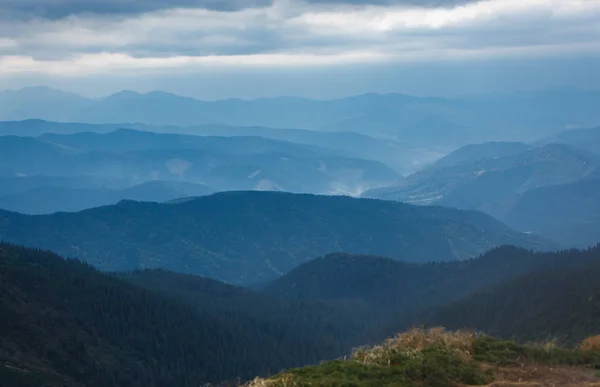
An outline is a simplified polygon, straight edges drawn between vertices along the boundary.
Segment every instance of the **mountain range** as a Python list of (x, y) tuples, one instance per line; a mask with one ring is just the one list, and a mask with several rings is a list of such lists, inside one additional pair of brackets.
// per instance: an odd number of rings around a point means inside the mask
[(600, 154), (600, 126), (597, 127), (573, 129), (562, 131), (555, 135), (538, 141), (538, 144), (558, 143), (562, 143), (566, 144), (595, 153)]
[(370, 94), (325, 101), (287, 97), (246, 100), (231, 99), (216, 101), (203, 101), (158, 91), (145, 94), (123, 91), (101, 99), (93, 100), (69, 93), (46, 88), (28, 88), (17, 91), (6, 91), (0, 94), (0, 120), (43, 119), (53, 121), (95, 123), (135, 123), (184, 126), (204, 124), (220, 124), (238, 126), (262, 126), (282, 128), (315, 129), (329, 131), (353, 131), (423, 146), (456, 147), (474, 142), (496, 140), (533, 141), (574, 125), (585, 126), (597, 125), (600, 119), (597, 107), (600, 102), (600, 92), (573, 90), (555, 90), (539, 92), (528, 92), (488, 97), (474, 97), (458, 99), (440, 98), (421, 98), (398, 94)]
[(48, 249), (69, 257), (77, 257), (103, 270), (122, 271), (150, 268), (160, 268), (204, 276), (240, 284), (260, 283), (273, 278), (315, 257), (334, 252), (383, 255), (398, 259), (417, 262), (459, 260), (473, 257), (494, 246), (512, 244), (535, 249), (553, 249), (555, 245), (543, 239), (511, 230), (499, 221), (481, 213), (438, 207), (424, 207), (392, 202), (336, 196), (297, 195), (285, 193), (252, 191), (221, 193), (194, 199), (162, 204), (125, 201), (118, 204), (74, 213), (58, 213), (50, 215), (28, 216), (4, 211), (0, 212), (0, 240)]
[[(0, 121), (0, 135), (11, 135), (33, 137), (55, 134), (77, 134), (81, 137), (93, 138), (93, 133), (104, 134), (130, 129), (138, 131), (168, 134), (183, 134), (191, 136), (242, 137), (258, 137), (301, 144), (326, 149), (329, 154), (352, 158), (359, 158), (378, 161), (390, 167), (401, 174), (408, 174), (435, 160), (443, 155), (439, 150), (414, 146), (403, 142), (373, 137), (368, 135), (354, 132), (325, 132), (313, 130), (272, 128), (256, 126), (203, 125), (191, 126), (160, 126), (124, 123), (114, 124), (98, 124), (64, 123), (31, 119), (22, 121)], [(91, 133), (86, 135), (82, 134), (87, 132)]]
[(185, 182), (204, 185), (216, 191), (252, 189), (315, 193), (345, 193), (357, 195), (368, 187), (390, 183), (402, 178), (395, 171), (376, 161), (345, 157), (318, 147), (258, 137), (219, 137), (153, 133), (123, 129), (104, 134), (87, 132), (64, 135), (46, 134), (38, 137), (0, 136), (0, 176), (46, 176), (63, 177), (84, 176), (108, 180), (122, 180), (130, 184), (124, 188), (150, 181), (160, 180)]
[(508, 155), (502, 155), (505, 150), (495, 153), (489, 151), (489, 144), (467, 146), (471, 149), (478, 147), (484, 148), (481, 152), (485, 157), (477, 156), (477, 152), (473, 152), (474, 156), (458, 163), (452, 163), (457, 153), (466, 153), (462, 148), (439, 160), (430, 167), (409, 176), (399, 184), (394, 186), (368, 191), (363, 195), (370, 197), (398, 200), (416, 204), (437, 204), (460, 208), (474, 209), (539, 187), (570, 183), (583, 179), (589, 179), (600, 176), (600, 156), (562, 144), (550, 144), (538, 147), (527, 147), (525, 151), (517, 152), (510, 151)]
[(459, 149), (442, 158), (430, 166), (408, 177), (396, 185), (367, 191), (362, 196), (392, 200), (422, 205), (443, 205), (457, 208), (480, 210), (493, 216), (514, 228), (526, 232), (534, 232), (568, 246), (586, 247), (600, 242), (600, 233), (594, 225), (599, 219), (593, 188), (600, 177), (600, 155), (567, 144), (553, 143), (538, 146), (519, 143), (506, 143), (497, 142), (470, 145)]

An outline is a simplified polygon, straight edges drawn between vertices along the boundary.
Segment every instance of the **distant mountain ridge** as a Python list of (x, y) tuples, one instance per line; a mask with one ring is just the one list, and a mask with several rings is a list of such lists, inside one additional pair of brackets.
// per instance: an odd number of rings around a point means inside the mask
[(315, 257), (334, 252), (362, 253), (388, 256), (401, 260), (421, 262), (464, 259), (476, 256), (494, 246), (510, 244), (539, 249), (553, 249), (554, 245), (537, 237), (513, 231), (501, 223), (484, 214), (437, 207), (421, 207), (391, 202), (335, 196), (294, 195), (285, 193), (252, 191), (221, 193), (176, 203), (162, 204), (125, 201), (115, 205), (74, 213), (63, 213), (41, 216), (26, 216), (8, 212), (0, 212), (0, 240), (49, 249), (69, 257), (76, 256), (104, 270), (117, 271), (159, 267), (175, 271), (200, 275), (240, 284), (260, 283), (273, 278)]
[(74, 188), (58, 186), (50, 186), (44, 185), (6, 195), (0, 195), (0, 208), (10, 211), (34, 215), (58, 212), (73, 212), (80, 211), (90, 208), (116, 204), (123, 200), (129, 200), (151, 202), (164, 202), (187, 197), (196, 197), (213, 193), (209, 187), (199, 184), (175, 181), (150, 181), (127, 188), (115, 189), (102, 187), (94, 188)]
[(87, 132), (101, 134), (108, 134), (129, 129), (139, 131), (174, 135), (178, 134), (194, 136), (241, 137), (262, 137), (270, 139), (324, 148), (333, 154), (346, 157), (367, 159), (378, 161), (403, 174), (408, 174), (439, 158), (443, 154), (438, 150), (416, 146), (403, 142), (379, 138), (365, 134), (347, 131), (337, 132), (326, 132), (314, 130), (273, 128), (261, 126), (202, 125), (190, 126), (161, 126), (123, 123), (105, 124), (63, 123), (29, 119), (22, 121), (0, 121), (0, 135), (12, 135), (33, 137), (55, 135), (66, 135)]
[[(368, 94), (332, 100), (319, 101), (301, 98), (267, 98), (255, 100), (238, 100), (203, 101), (163, 92), (146, 93), (122, 92), (94, 101), (79, 97), (74, 104), (70, 93), (44, 91), (32, 94), (31, 90), (0, 93), (0, 101), (18, 98), (22, 110), (0, 103), (0, 120), (15, 120), (35, 118), (48, 120), (95, 123), (131, 123), (186, 126), (204, 124), (221, 124), (239, 126), (262, 126), (282, 128), (315, 129), (329, 131), (352, 131), (394, 139), (422, 146), (456, 147), (470, 143), (494, 140), (531, 141), (556, 133), (570, 125), (592, 126), (600, 123), (600, 115), (596, 108), (600, 102), (600, 92), (573, 90), (548, 91), (533, 93), (517, 93), (513, 95), (462, 99), (436, 98), (422, 98), (398, 94)], [(46, 99), (59, 108), (47, 109)], [(37, 103), (27, 102), (33, 97)]]
[(595, 153), (600, 154), (600, 125), (599, 127), (572, 129), (563, 131), (551, 137), (543, 139), (537, 142), (541, 144), (554, 143), (563, 143)]
[(595, 245), (600, 241), (600, 179), (591, 179), (568, 184), (543, 187), (525, 192), (515, 201), (507, 212), (498, 215), (503, 221), (516, 229), (533, 232), (545, 236), (562, 244), (584, 248)]
[(513, 142), (501, 142), (495, 141), (493, 142), (467, 145), (447, 154), (438, 160), (433, 164), (433, 167), (447, 167), (489, 159), (496, 159), (513, 155), (526, 151), (534, 147), (525, 143)]
[(342, 156), (328, 149), (259, 137), (221, 137), (155, 133), (123, 129), (103, 134), (88, 132), (61, 135), (47, 134), (37, 137), (0, 136), (0, 176), (89, 176), (97, 178), (127, 180), (130, 186), (157, 180), (186, 182), (208, 186), (215, 191), (232, 190), (278, 190), (305, 193), (340, 193), (357, 195), (369, 187), (385, 185), (398, 180), (402, 177), (390, 168), (376, 161)]
[(400, 201), (422, 205), (441, 205), (465, 209), (476, 209), (491, 215), (518, 230), (538, 233), (565, 246), (586, 247), (600, 242), (600, 230), (595, 225), (598, 218), (598, 199), (594, 191), (600, 178), (600, 155), (567, 144), (557, 143), (535, 146), (516, 143), (485, 143), (466, 146), (444, 157), (425, 169), (410, 176), (396, 185), (367, 191), (362, 196)]
[[(455, 164), (441, 160), (429, 167), (408, 177), (398, 185), (364, 192), (364, 197), (370, 197), (403, 201), (416, 204), (436, 204), (468, 209), (477, 209), (525, 192), (529, 190), (552, 185), (572, 183), (582, 179), (592, 179), (600, 176), (600, 156), (562, 144), (549, 144), (544, 146), (528, 148), (524, 151), (506, 155), (481, 158), (477, 153), (473, 153), (474, 157)], [(475, 147), (487, 147), (487, 143), (466, 147), (471, 149)], [(493, 211), (486, 207), (486, 212)]]

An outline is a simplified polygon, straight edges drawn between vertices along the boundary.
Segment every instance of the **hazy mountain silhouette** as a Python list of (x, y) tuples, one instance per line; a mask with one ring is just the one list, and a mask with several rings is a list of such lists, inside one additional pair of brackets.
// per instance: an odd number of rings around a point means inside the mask
[[(429, 149), (425, 147), (419, 147), (403, 142), (378, 138), (354, 132), (325, 132), (313, 130), (272, 128), (256, 126), (203, 125), (189, 126), (160, 126), (122, 123), (118, 124), (99, 124), (61, 123), (38, 120), (0, 122), (0, 134), (7, 135), (30, 136), (34, 137), (51, 134), (77, 134), (81, 140), (87, 136), (90, 140), (94, 138), (105, 142), (109, 138), (95, 137), (90, 134), (78, 134), (84, 132), (99, 133), (103, 134), (126, 129), (158, 133), (175, 134), (183, 134), (197, 136), (242, 137), (262, 137), (271, 139), (324, 148), (330, 153), (346, 157), (368, 159), (378, 161), (403, 174), (409, 174), (419, 169), (424, 165), (432, 162), (442, 155), (439, 150)], [(75, 139), (67, 140), (59, 136), (64, 141), (70, 141)]]
[(594, 179), (563, 185), (548, 186), (528, 191), (517, 198), (507, 212), (499, 215), (502, 220), (516, 229), (534, 232), (566, 245), (585, 247), (597, 244), (600, 240), (600, 180)]
[(295, 195), (284, 193), (251, 191), (222, 193), (171, 204), (145, 203), (126, 201), (115, 205), (73, 213), (60, 213), (42, 216), (27, 216), (9, 212), (0, 212), (0, 239), (50, 249), (66, 256), (76, 256), (102, 269), (117, 271), (157, 267), (239, 283), (258, 283), (286, 272), (310, 259), (332, 252), (376, 254), (403, 260), (420, 262), (463, 259), (473, 257), (494, 246), (512, 244), (535, 248), (554, 248), (551, 244), (534, 236), (512, 231), (503, 224), (484, 214), (437, 207), (422, 207), (393, 202), (334, 196)]
[(554, 136), (541, 140), (540, 143), (562, 143), (574, 146), (595, 153), (600, 154), (600, 127), (591, 128), (573, 129), (564, 131)]
[(206, 185), (216, 190), (280, 190), (294, 192), (359, 194), (367, 188), (389, 184), (402, 178), (396, 172), (376, 161), (340, 156), (323, 148), (257, 137), (210, 137), (162, 134), (129, 130), (119, 130), (108, 134), (82, 133), (63, 135), (45, 135), (35, 138), (11, 136), (0, 137), (0, 176), (30, 176), (34, 175), (63, 176), (85, 175), (99, 178), (126, 180), (131, 185), (153, 180), (180, 181)]
[[(362, 196), (395, 200), (418, 204), (436, 204), (468, 209), (481, 209), (496, 216), (506, 211), (510, 207), (517, 196), (529, 190), (552, 185), (572, 183), (584, 179), (592, 179), (600, 176), (600, 156), (562, 144), (550, 144), (539, 147), (534, 147), (523, 152), (488, 158), (476, 157), (458, 164), (443, 166), (447, 162), (443, 160), (439, 162), (442, 166), (436, 164), (412, 175), (398, 185), (365, 192)], [(479, 154), (476, 147), (489, 148), (488, 144), (468, 146), (468, 152), (458, 151), (456, 152)]]
[(164, 202), (187, 197), (195, 197), (209, 194), (213, 192), (210, 188), (203, 185), (177, 181), (150, 181), (127, 188), (121, 189), (99, 188), (72, 188), (57, 186), (42, 186), (19, 192), (0, 196), (0, 208), (25, 214), (48, 214), (61, 211), (73, 212), (91, 208), (115, 204), (123, 200), (130, 200), (152, 202)]
[(53, 98), (53, 104), (61, 106), (50, 110), (44, 103), (36, 103), (38, 96), (46, 94), (26, 91), (17, 91), (20, 106), (27, 106), (26, 110), (16, 112), (9, 107), (0, 109), (0, 120), (37, 118), (76, 122), (99, 123), (140, 123), (156, 125), (178, 125), (221, 124), (239, 126), (260, 126), (359, 132), (427, 146), (438, 146), (446, 149), (474, 142), (495, 140), (532, 141), (555, 133), (571, 125), (596, 126), (600, 119), (597, 107), (600, 102), (600, 91), (560, 90), (458, 99), (436, 98), (421, 98), (397, 94), (370, 94), (325, 101), (286, 97), (249, 100), (232, 99), (217, 101), (201, 101), (164, 92), (154, 92), (143, 94), (127, 91), (117, 93), (100, 100), (91, 101), (77, 96), (77, 103), (73, 103), (67, 98)]
[(488, 143), (474, 144), (470, 144), (453, 151), (436, 161), (433, 165), (435, 167), (447, 167), (454, 166), (466, 163), (473, 163), (478, 162), (484, 159), (496, 159), (513, 155), (526, 151), (534, 147), (525, 143), (513, 142), (486, 142)]

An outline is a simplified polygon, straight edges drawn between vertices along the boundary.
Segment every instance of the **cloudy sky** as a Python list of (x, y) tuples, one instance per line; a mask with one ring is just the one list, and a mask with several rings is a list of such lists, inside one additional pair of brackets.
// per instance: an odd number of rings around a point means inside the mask
[(325, 98), (370, 91), (438, 95), (481, 93), (566, 86), (600, 88), (600, 0), (214, 0), (0, 0), (0, 89), (44, 84), (96, 97), (126, 88), (143, 92), (158, 89), (209, 99), (231, 97), (250, 98), (277, 95), (300, 95)]

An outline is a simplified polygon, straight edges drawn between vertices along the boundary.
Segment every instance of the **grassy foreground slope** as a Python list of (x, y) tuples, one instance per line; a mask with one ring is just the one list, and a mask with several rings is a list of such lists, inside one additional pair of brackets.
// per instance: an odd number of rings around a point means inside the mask
[(564, 348), (548, 344), (535, 344), (523, 345), (508, 341), (502, 341), (470, 331), (449, 332), (440, 327), (428, 330), (414, 329), (386, 341), (380, 345), (356, 349), (349, 359), (331, 361), (314, 366), (291, 370), (267, 379), (258, 378), (248, 383), (246, 387), (293, 387), (316, 386), (339, 387), (346, 386), (369, 387), (390, 387), (499, 386), (509, 387), (532, 386), (600, 386), (600, 376), (597, 371), (600, 366), (600, 337), (591, 337), (576, 348)]

